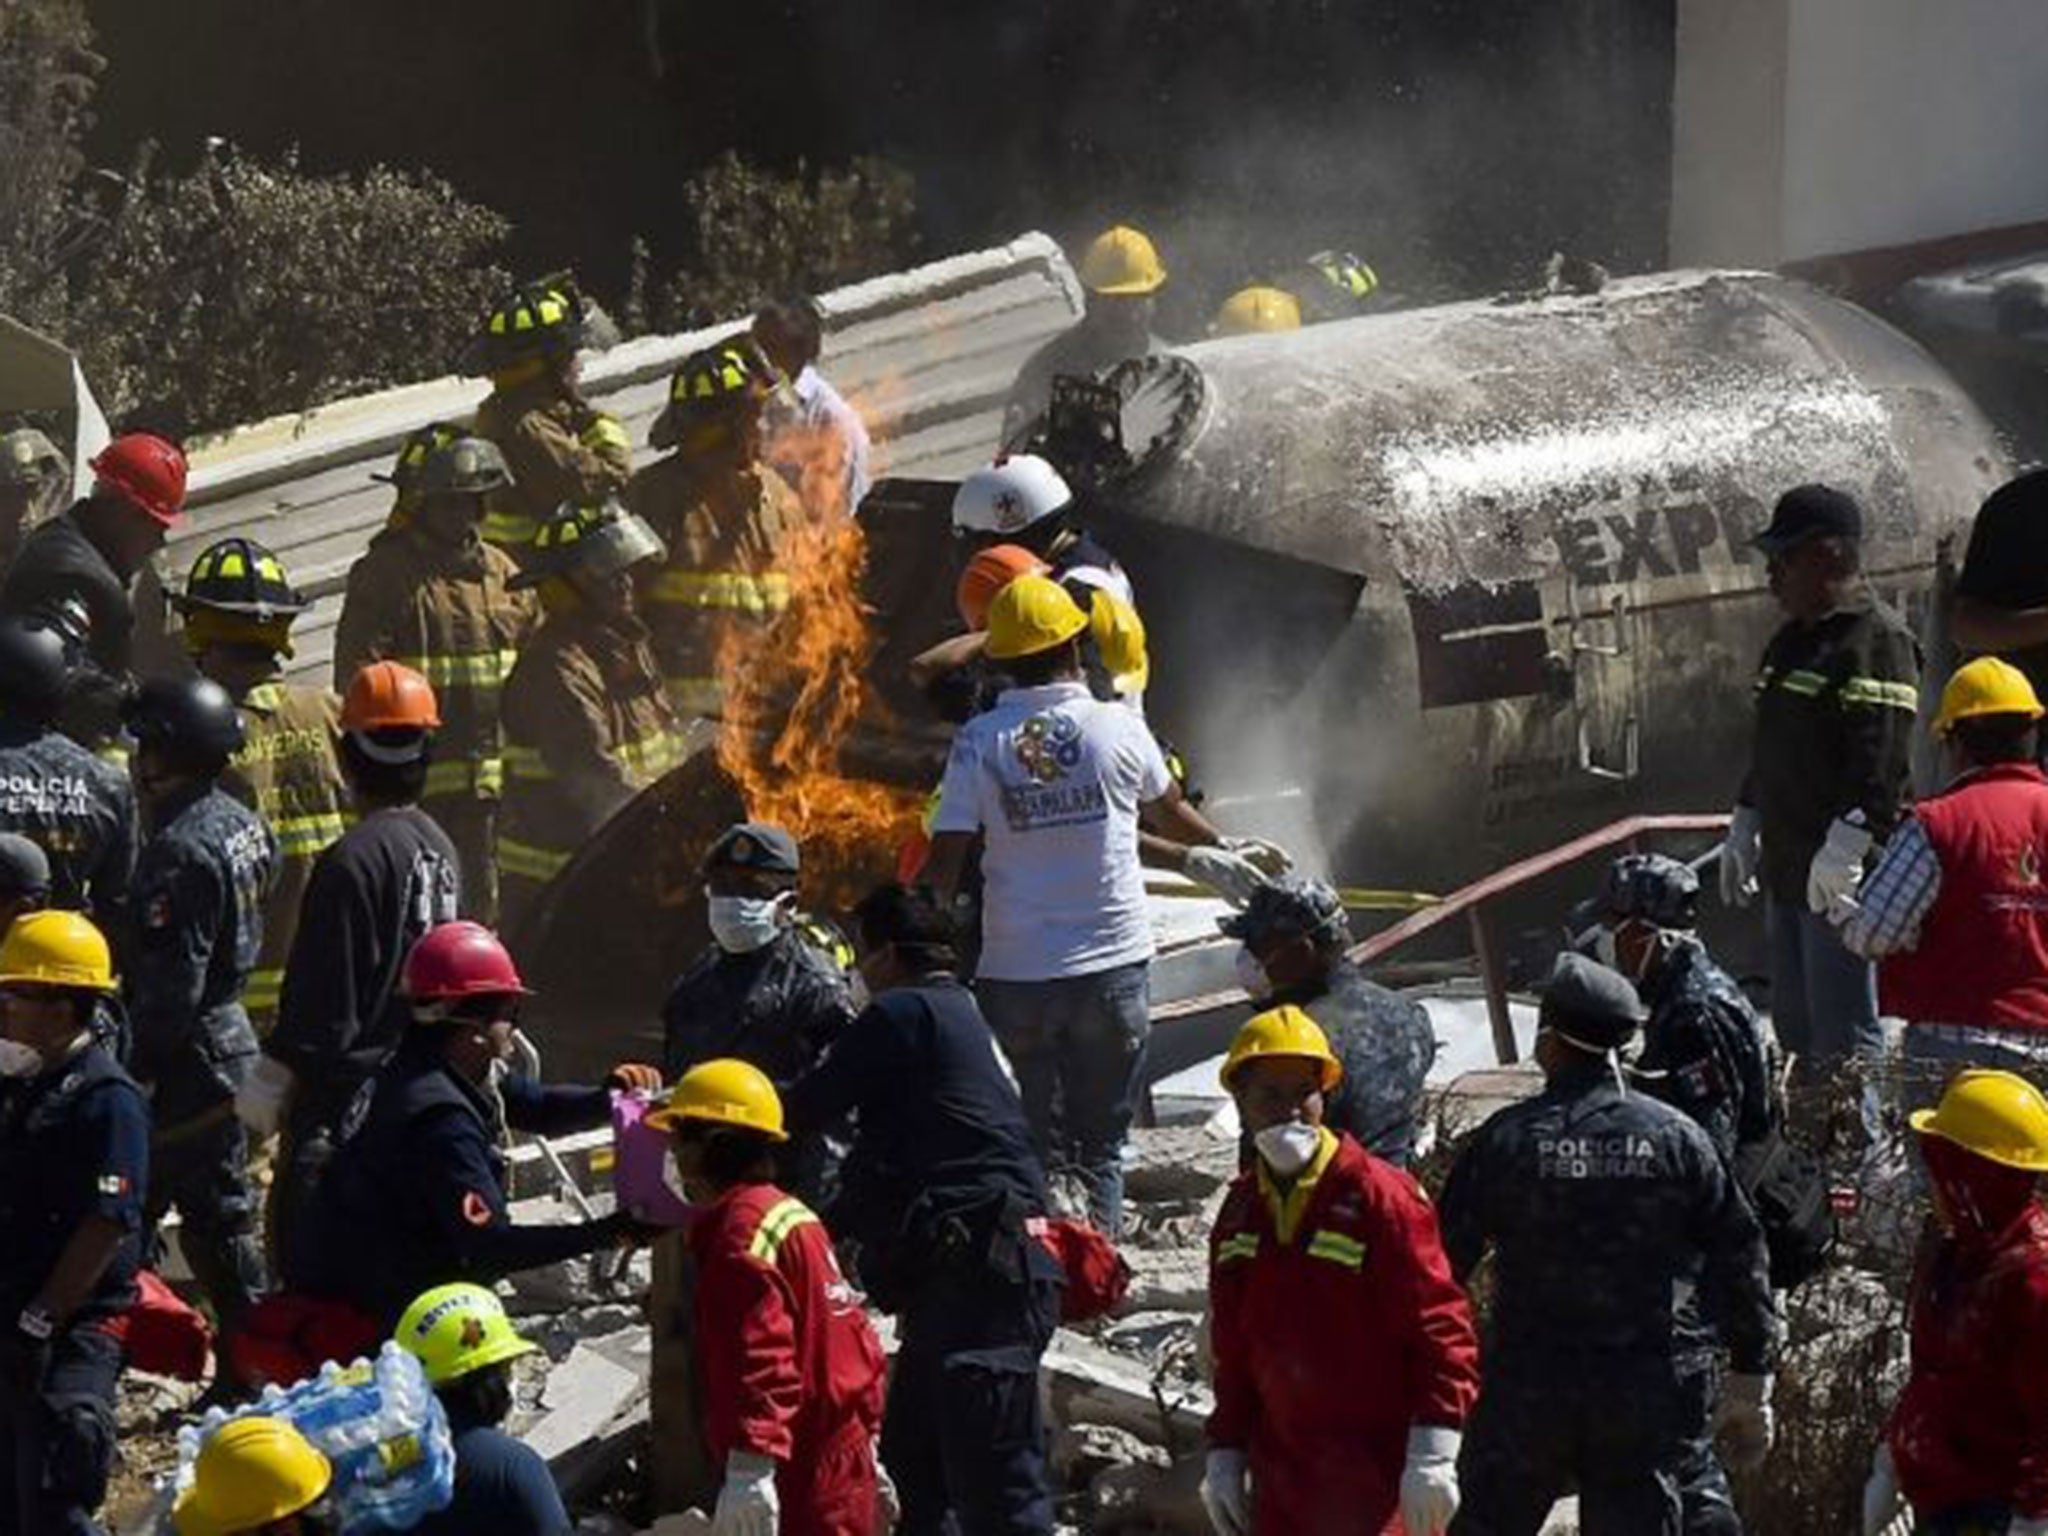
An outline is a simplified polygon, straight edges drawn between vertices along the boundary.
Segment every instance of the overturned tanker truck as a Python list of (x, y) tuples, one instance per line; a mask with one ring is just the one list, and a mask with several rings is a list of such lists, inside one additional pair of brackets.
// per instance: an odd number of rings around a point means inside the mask
[[(1753, 666), (1778, 617), (1750, 537), (1788, 486), (1821, 479), (1855, 491), (1870, 516), (1866, 563), (1880, 592), (1930, 636), (1939, 564), (2007, 463), (1985, 416), (1918, 347), (1863, 310), (1802, 285), (1759, 273), (1676, 273), (1614, 282), (1599, 294), (1469, 303), (1195, 345), (1056, 396), (1045, 444), (1080, 489), (1086, 519), (1131, 569), (1150, 636), (1152, 723), (1182, 748), (1219, 819), (1233, 831), (1267, 833), (1347, 882), (1443, 890), (1632, 812), (1724, 809), (1741, 770)], [(665, 983), (707, 939), (694, 863), (744, 799), (713, 753), (701, 753), (622, 812), (558, 880), (517, 941), (542, 993), (533, 1023), (552, 1057), (594, 1068), (651, 1043)], [(948, 733), (903, 682), (903, 662), (956, 627), (950, 597), (961, 552), (947, 533), (951, 483), (884, 481), (862, 507), (871, 630), (861, 719), (839, 742), (839, 771), (916, 801), (937, 779)], [(810, 897), (826, 908), (891, 867), (897, 825), (873, 827), (866, 870), (838, 866)], [(1217, 965), (1179, 963), (1155, 975), (1155, 1003), (1215, 984)]]

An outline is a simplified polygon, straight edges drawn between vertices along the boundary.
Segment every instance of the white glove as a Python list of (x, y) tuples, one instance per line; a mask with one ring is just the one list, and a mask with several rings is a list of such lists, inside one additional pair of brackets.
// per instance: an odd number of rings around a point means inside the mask
[(1247, 1454), (1242, 1450), (1216, 1448), (1207, 1453), (1204, 1474), (1200, 1487), (1200, 1497), (1218, 1536), (1248, 1536), (1251, 1528), (1250, 1495)]
[(1456, 1463), (1461, 1441), (1459, 1430), (1417, 1425), (1409, 1430), (1406, 1459), (1400, 1482), (1400, 1512), (1405, 1536), (1443, 1536), (1459, 1509), (1460, 1497)]
[(754, 1453), (736, 1450), (727, 1455), (725, 1480), (719, 1494), (711, 1524), (712, 1536), (776, 1536), (779, 1526), (779, 1499), (775, 1483), (776, 1464), (771, 1458)]
[(1736, 1470), (1750, 1470), (1762, 1464), (1774, 1441), (1774, 1416), (1772, 1408), (1772, 1376), (1731, 1373), (1723, 1383), (1714, 1423), (1715, 1434), (1725, 1443), (1728, 1464)]
[(1814, 914), (1826, 914), (1836, 902), (1854, 897), (1862, 877), (1864, 860), (1871, 848), (1872, 838), (1866, 827), (1838, 817), (1830, 826), (1823, 846), (1815, 854), (1809, 868), (1807, 887), (1807, 904)]
[(234, 1106), (237, 1117), (259, 1139), (274, 1135), (280, 1128), (295, 1085), (295, 1077), (290, 1068), (274, 1057), (261, 1055), (252, 1073), (236, 1092)]
[(1896, 1468), (1888, 1446), (1881, 1446), (1874, 1458), (1870, 1475), (1863, 1492), (1861, 1529), (1864, 1536), (1883, 1536), (1901, 1512), (1903, 1505), (1903, 1496), (1898, 1481)]
[(1255, 837), (1225, 837), (1222, 845), (1228, 850), (1243, 857), (1268, 878), (1276, 878), (1289, 872), (1294, 868), (1294, 861), (1287, 851), (1271, 841)]
[(1747, 907), (1759, 892), (1758, 873), (1761, 861), (1761, 819), (1757, 809), (1747, 805), (1737, 805), (1732, 813), (1731, 824), (1725, 836), (1719, 859), (1720, 894), (1723, 904), (1732, 907)]
[(1223, 846), (1197, 845), (1188, 849), (1183, 871), (1190, 879), (1209, 887), (1235, 906), (1242, 907), (1254, 892), (1268, 883), (1267, 876), (1248, 858)]
[(875, 1525), (876, 1536), (890, 1536), (901, 1520), (901, 1503), (898, 1491), (886, 1467), (882, 1461), (877, 1447), (874, 1456), (876, 1482)]

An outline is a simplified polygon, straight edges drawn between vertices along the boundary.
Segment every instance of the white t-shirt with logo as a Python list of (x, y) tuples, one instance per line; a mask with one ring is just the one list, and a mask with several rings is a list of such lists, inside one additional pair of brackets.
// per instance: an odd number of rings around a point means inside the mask
[(1168, 793), (1172, 780), (1160, 749), (1143, 719), (1123, 704), (1097, 701), (1082, 682), (1003, 691), (993, 709), (963, 725), (952, 744), (933, 832), (985, 833), (983, 943), (979, 974), (993, 980), (1035, 981), (1087, 974), (1151, 958), (1154, 948), (1138, 848), (1138, 807)]

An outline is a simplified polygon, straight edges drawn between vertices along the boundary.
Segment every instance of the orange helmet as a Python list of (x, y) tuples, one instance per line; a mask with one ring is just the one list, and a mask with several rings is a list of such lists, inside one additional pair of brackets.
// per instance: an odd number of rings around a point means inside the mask
[(963, 621), (970, 630), (978, 632), (986, 628), (990, 605), (1003, 588), (1018, 576), (1047, 574), (1050, 568), (1042, 559), (1018, 545), (999, 544), (980, 551), (968, 562), (956, 585), (956, 603)]
[(428, 681), (416, 671), (397, 662), (379, 661), (361, 667), (350, 682), (343, 705), (341, 723), (344, 730), (355, 733), (399, 730), (424, 732), (438, 729), (441, 724), (436, 698)]

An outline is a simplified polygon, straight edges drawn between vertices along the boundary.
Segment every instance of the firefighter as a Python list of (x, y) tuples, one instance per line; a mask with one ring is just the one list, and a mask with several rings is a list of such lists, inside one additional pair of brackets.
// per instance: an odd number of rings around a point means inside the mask
[(878, 1481), (874, 1445), (882, 1414), (884, 1359), (880, 1341), (838, 1264), (830, 1234), (807, 1205), (777, 1186), (773, 1175), (779, 1148), (787, 1141), (782, 1105), (769, 1078), (745, 1060), (703, 1060), (686, 1072), (648, 1122), (672, 1133), (678, 1180), (699, 1213), (686, 1234), (695, 1261), (694, 1310), (707, 1449), (724, 1474), (711, 1528), (719, 1536), (868, 1536), (877, 1529)]
[(1210, 1237), (1210, 1296), (1215, 1398), (1201, 1495), (1220, 1536), (1321, 1536), (1380, 1531), (1398, 1511), (1406, 1536), (1441, 1536), (1458, 1506), (1457, 1459), (1461, 1429), (1478, 1391), (1477, 1348), (1467, 1299), (1452, 1280), (1429, 1202), (1415, 1181), (1324, 1123), (1325, 1106), (1346, 1075), (1322, 1030), (1298, 1008), (1285, 1003), (1249, 1019), (1234, 1040), (1221, 1074), (1256, 1149), (1256, 1162), (1232, 1184)]
[(528, 285), (507, 296), (487, 317), (465, 360), (465, 371), (490, 378), (491, 392), (477, 409), (475, 434), (498, 446), (512, 482), (493, 491), (481, 529), (484, 538), (521, 561), (544, 522), (564, 503), (595, 502), (622, 491), (632, 475), (631, 441), (619, 420), (591, 406), (580, 393), (578, 349), (585, 341), (584, 303), (571, 282), (557, 280)]
[(1312, 254), (1300, 267), (1298, 279), (1287, 290), (1299, 301), (1303, 322), (1310, 324), (1349, 318), (1382, 306), (1386, 300), (1376, 271), (1358, 256), (1345, 250), (1327, 249)]
[(372, 660), (393, 659), (424, 675), (435, 691), (441, 718), (421, 806), (448, 834), (461, 862), (465, 914), (487, 920), (495, 916), (498, 885), (493, 845), (505, 774), (501, 732), (501, 689), (540, 618), (533, 599), (512, 583), (519, 570), (511, 556), (478, 536), (487, 501), (510, 485), (504, 459), (492, 442), (437, 423), (415, 432), (401, 449), (391, 477), (399, 492), (391, 517), (350, 571), (333, 649), (337, 688)]
[(239, 707), (245, 739), (221, 785), (260, 816), (277, 842), (277, 872), (262, 910), (262, 946), (244, 987), (242, 1003), (259, 1037), (267, 1037), (275, 1024), (285, 962), (297, 928), (300, 908), (316, 859), (347, 830), (350, 792), (339, 759), (340, 700), (325, 689), (284, 681), (280, 662), (293, 654), (289, 630), (307, 606), (274, 554), (255, 541), (231, 536), (201, 551), (175, 604), (182, 617), (181, 638), (198, 671), (224, 688)]
[(1304, 1011), (1323, 1033), (1342, 1068), (1342, 1078), (1326, 1092), (1321, 1124), (1351, 1137), (1374, 1156), (1406, 1170), (1416, 1155), (1425, 1080), (1438, 1051), (1428, 1015), (1420, 1004), (1369, 981), (1345, 953), (1350, 937), (1345, 911), (1334, 889), (1320, 881), (1289, 875), (1253, 891), (1244, 909), (1220, 921), (1221, 932), (1242, 944), (1237, 963), (1240, 984), (1261, 1009), (1290, 1004)]
[(1022, 366), (1006, 400), (1002, 429), (1002, 447), (1020, 449), (1041, 427), (1057, 376), (1092, 376), (1120, 362), (1166, 351), (1166, 345), (1152, 332), (1157, 296), (1167, 283), (1167, 272), (1152, 241), (1138, 229), (1119, 224), (1094, 238), (1078, 266), (1087, 297), (1083, 319), (1036, 350)]
[(800, 496), (813, 516), (854, 516), (871, 483), (869, 435), (860, 415), (816, 368), (822, 349), (822, 317), (816, 302), (805, 295), (768, 301), (755, 315), (750, 327), (751, 341), (784, 382), (771, 398), (764, 426), (764, 457)]
[(39, 912), (18, 919), (0, 941), (0, 1229), (6, 1236), (0, 1267), (0, 1480), (0, 1529), (22, 1533), (97, 1533), (93, 1513), (103, 1496), (115, 1446), (114, 1400), (122, 1348), (108, 1329), (135, 1303), (150, 1123), (145, 1096), (93, 1032), (99, 1004), (116, 989), (107, 942), (90, 921), (72, 912)]
[(537, 1348), (517, 1333), (496, 1293), (473, 1283), (458, 1282), (434, 1288), (411, 1302), (393, 1335), (402, 1347), (419, 1359), (447, 1415), (455, 1464), (453, 1501), (410, 1528), (415, 1536), (566, 1536), (572, 1525), (545, 1460), (531, 1447), (500, 1428), (513, 1407), (512, 1364)]
[(91, 495), (29, 534), (0, 586), (0, 616), (19, 617), (53, 629), (65, 638), (72, 675), (62, 722), (64, 731), (85, 746), (96, 749), (114, 742), (121, 699), (131, 678), (137, 623), (133, 592), (137, 580), (182, 517), (188, 466), (180, 446), (150, 433), (131, 433), (116, 438), (91, 462), (96, 477)]
[(1873, 1536), (1889, 1528), (1903, 1501), (1913, 1507), (1916, 1531), (1948, 1536), (1997, 1531), (2013, 1536), (2048, 1536), (2048, 1403), (2038, 1386), (2048, 1363), (2048, 1214), (2037, 1195), (2040, 1175), (2048, 1170), (2048, 1102), (2034, 1085), (2004, 1070), (1966, 1070), (1955, 1076), (1935, 1109), (1917, 1111), (1910, 1118), (1931, 1178), (1939, 1238), (1923, 1257), (1911, 1286), (1909, 1379), (1887, 1422), (1864, 1501), (1863, 1530)]
[(543, 527), (516, 585), (537, 588), (545, 619), (514, 665), (500, 704), (506, 737), (507, 783), (497, 845), (505, 926), (512, 933), (541, 890), (618, 808), (680, 760), (681, 736), (635, 603), (633, 568), (659, 558), (663, 547), (644, 522), (612, 502), (590, 507), (564, 507)]
[[(1453, 1273), (1465, 1284), (1490, 1250), (1494, 1280), (1485, 1387), (1467, 1430), (1459, 1464), (1463, 1501), (1454, 1536), (1535, 1536), (1557, 1499), (1576, 1486), (1585, 1536), (1675, 1536), (1683, 1529), (1681, 1488), (1717, 1427), (1737, 1465), (1760, 1463), (1772, 1440), (1771, 1371), (1779, 1332), (1761, 1227), (1705, 1131), (1677, 1109), (1626, 1089), (1618, 1055), (1647, 1015), (1626, 977), (1568, 951), (1543, 991), (1535, 1052), (1546, 1081), (1540, 1096), (1499, 1112), (1465, 1142), (1440, 1199), (1440, 1222)], [(1729, 1350), (1732, 1371), (1714, 1405), (1717, 1344)]]
[(464, 920), (432, 928), (405, 956), (402, 1001), (411, 1016), (401, 1042), (356, 1102), (315, 1194), (287, 1281), (297, 1290), (346, 1302), (391, 1331), (414, 1298), (435, 1286), (461, 1280), (489, 1284), (513, 1273), (628, 1244), (643, 1231), (626, 1213), (565, 1225), (522, 1225), (512, 1220), (502, 1136), (505, 1129), (553, 1137), (609, 1123), (612, 1088), (658, 1089), (662, 1079), (652, 1066), (621, 1065), (598, 1087), (545, 1086), (507, 1073), (520, 1003), (528, 994), (506, 949), (489, 930)]
[(55, 632), (0, 618), (0, 828), (29, 837), (45, 852), (50, 868), (50, 904), (86, 912), (107, 929), (118, 930), (125, 922), (125, 906), (136, 853), (137, 815), (134, 792), (127, 774), (61, 734), (55, 725), (67, 685), (64, 644)]
[(627, 505), (653, 528), (666, 547), (666, 560), (638, 572), (640, 605), (677, 714), (686, 721), (715, 716), (720, 708), (725, 648), (761, 635), (789, 604), (789, 577), (779, 568), (782, 546), (805, 521), (802, 504), (781, 477), (761, 463), (764, 409), (773, 385), (763, 360), (750, 343), (739, 341), (697, 352), (683, 361), (671, 379), (668, 402), (649, 431), (653, 446), (674, 451), (637, 473), (626, 495)]
[(1252, 334), (1283, 333), (1299, 330), (1302, 325), (1302, 310), (1299, 300), (1287, 290), (1267, 285), (1251, 285), (1235, 291), (1220, 307), (1210, 327), (1211, 337), (1225, 338)]
[(0, 832), (0, 935), (4, 933), (14, 920), (25, 913), (44, 909), (47, 905), (51, 880), (50, 864), (41, 846), (19, 833)]
[(431, 926), (455, 919), (459, 906), (459, 864), (445, 833), (419, 807), (439, 718), (432, 688), (416, 673), (394, 662), (376, 662), (362, 669), (350, 684), (342, 706), (342, 757), (359, 819), (318, 858), (308, 883), (298, 932), (286, 963), (278, 1023), (254, 1072), (237, 1097), (238, 1114), (261, 1137), (282, 1129), (269, 1225), (273, 1257), (289, 1271), (297, 1224), (333, 1146), (340, 1123), (358, 1091), (399, 1043), (409, 1015), (398, 985), (406, 953)]
[(222, 1422), (207, 1435), (194, 1462), (192, 1481), (174, 1503), (170, 1524), (175, 1536), (338, 1536), (339, 1525), (327, 1498), (333, 1480), (330, 1460), (285, 1419), (255, 1415)]
[(240, 716), (225, 689), (205, 678), (147, 680), (123, 716), (136, 745), (133, 768), (150, 834), (138, 861), (134, 890), (134, 931), (125, 990), (132, 1043), (129, 1065), (149, 1092), (155, 1125), (148, 1211), (151, 1234), (171, 1207), (180, 1211), (183, 1254), (224, 1331), (232, 1331), (267, 1285), (249, 1173), (246, 1131), (234, 1113), (234, 1097), (254, 1066), (260, 1045), (239, 996), (261, 946), (261, 912), (276, 866), (275, 840), (257, 816), (218, 783), (244, 740)]
[(51, 515), (62, 501), (69, 487), (69, 463), (45, 434), (33, 428), (22, 428), (0, 434), (0, 581), (4, 579), (25, 535)]

